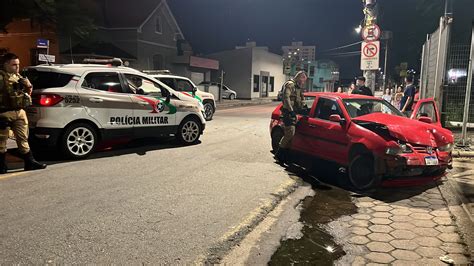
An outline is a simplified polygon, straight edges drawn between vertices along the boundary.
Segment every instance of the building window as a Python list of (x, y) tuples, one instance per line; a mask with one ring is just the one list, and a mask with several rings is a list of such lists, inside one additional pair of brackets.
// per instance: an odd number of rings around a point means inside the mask
[(161, 17), (157, 16), (159, 17), (156, 17), (155, 22), (155, 32), (161, 34), (162, 34), (162, 30)]
[(270, 92), (274, 92), (274, 79), (275, 79), (274, 77), (270, 77), (270, 81), (269, 90)]
[(315, 66), (310, 66), (309, 76), (314, 76), (315, 74)]
[(253, 92), (259, 92), (260, 86), (260, 76), (258, 75), (254, 75), (253, 90)]
[(319, 83), (324, 83), (324, 78), (319, 78)]
[(164, 67), (164, 62), (163, 55), (159, 54), (153, 56), (153, 69), (158, 70), (162, 70)]

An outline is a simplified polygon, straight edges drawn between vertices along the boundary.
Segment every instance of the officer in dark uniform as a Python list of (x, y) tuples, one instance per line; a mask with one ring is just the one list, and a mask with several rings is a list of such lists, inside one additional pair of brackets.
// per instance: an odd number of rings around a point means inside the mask
[(32, 85), (28, 79), (23, 77), (19, 74), (20, 64), (19, 58), (15, 54), (7, 53), (1, 58), (0, 79), (0, 174), (7, 173), (7, 167), (5, 161), (5, 156), (7, 149), (7, 142), (10, 128), (15, 136), (20, 156), (25, 161), (24, 170), (26, 171), (46, 168), (46, 164), (41, 164), (35, 160), (31, 152), (28, 142), (28, 120), (24, 109), (31, 104), (31, 99)]
[(282, 117), (284, 124), (284, 135), (279, 144), (279, 148), (275, 156), (276, 160), (281, 163), (289, 162), (289, 149), (291, 146), (291, 142), (295, 134), (296, 125), (297, 119), (296, 114), (303, 111), (305, 109), (304, 102), (304, 87), (307, 80), (307, 74), (303, 71), (299, 71), (295, 76), (284, 84), (283, 95), (283, 105), (281, 109)]
[(373, 96), (373, 94), (370, 88), (366, 87), (365, 84), (366, 80), (365, 77), (361, 76), (356, 79), (356, 89), (352, 91), (352, 94), (358, 94), (370, 96)]

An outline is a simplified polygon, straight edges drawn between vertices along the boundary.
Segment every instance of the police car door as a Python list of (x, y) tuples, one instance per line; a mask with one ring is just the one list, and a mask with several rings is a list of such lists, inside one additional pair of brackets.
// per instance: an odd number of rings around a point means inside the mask
[(176, 114), (177, 110), (172, 101), (167, 101), (167, 97), (168, 91), (158, 83), (146, 77), (139, 75), (128, 73), (124, 73), (124, 77), (131, 91), (132, 90), (136, 92), (132, 96), (132, 100), (134, 103), (134, 116), (138, 118), (139, 122), (134, 125), (134, 135), (137, 137), (148, 137), (165, 136), (171, 134), (175, 134), (177, 130), (176, 119)]
[(122, 137), (131, 136), (135, 119), (133, 115), (133, 110), (134, 104), (124, 83), (118, 72), (113, 71), (102, 72), (96, 71), (87, 73), (81, 82), (80, 97), (88, 114), (99, 123), (104, 130), (104, 135), (107, 139), (110, 133), (110, 137)]

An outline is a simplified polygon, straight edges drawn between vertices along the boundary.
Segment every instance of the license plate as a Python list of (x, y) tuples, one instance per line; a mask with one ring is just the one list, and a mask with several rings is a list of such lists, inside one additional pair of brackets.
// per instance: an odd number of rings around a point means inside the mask
[(437, 157), (433, 156), (428, 156), (426, 157), (425, 158), (425, 164), (428, 165), (438, 165), (439, 162), (438, 161)]

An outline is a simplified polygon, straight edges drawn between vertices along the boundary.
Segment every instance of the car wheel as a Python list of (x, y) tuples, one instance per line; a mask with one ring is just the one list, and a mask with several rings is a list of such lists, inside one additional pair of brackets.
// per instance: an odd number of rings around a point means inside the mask
[(95, 150), (97, 143), (98, 139), (96, 131), (91, 125), (84, 123), (78, 123), (70, 126), (66, 129), (63, 135), (61, 140), (60, 147), (64, 155), (69, 158), (76, 159), (83, 159), (89, 156)]
[(230, 100), (234, 100), (235, 98), (235, 94), (230, 94), (229, 98)]
[(273, 130), (271, 135), (272, 147), (272, 152), (275, 153), (276, 153), (279, 148), (279, 144), (284, 135), (283, 131), (279, 128)]
[(204, 110), (205, 120), (208, 121), (212, 120), (215, 110), (214, 106), (210, 102), (206, 102), (205, 104), (204, 102)]
[(182, 121), (178, 128), (178, 131), (176, 135), (177, 139), (181, 144), (188, 145), (196, 144), (198, 141), (200, 137), (201, 133), (201, 122), (199, 121), (195, 118), (186, 118), (186, 119)]
[(379, 185), (381, 181), (381, 177), (375, 174), (375, 167), (374, 160), (370, 156), (366, 155), (356, 155), (352, 160), (349, 166), (349, 178), (352, 185), (357, 189), (362, 191), (374, 188)]

